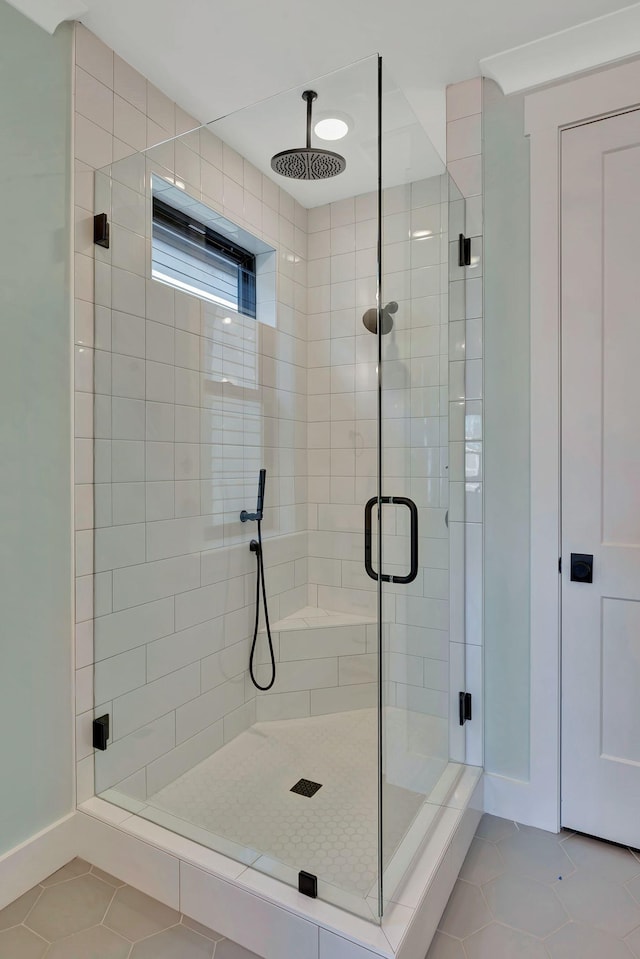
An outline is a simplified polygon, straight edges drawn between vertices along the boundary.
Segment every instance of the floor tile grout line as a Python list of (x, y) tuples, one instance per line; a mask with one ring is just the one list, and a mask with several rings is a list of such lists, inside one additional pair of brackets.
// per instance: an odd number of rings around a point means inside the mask
[[(125, 882), (110, 874), (105, 872), (104, 870), (100, 870), (97, 866), (91, 864), (90, 874), (95, 876), (98, 879), (108, 884), (113, 886), (116, 890), (127, 885)], [(114, 880), (117, 885), (109, 881), (98, 876), (96, 870), (103, 873), (105, 876), (109, 875)]]
[[(109, 931), (115, 932), (127, 941), (131, 941), (133, 945), (144, 942), (181, 924), (178, 922), (161, 928), (145, 936), (131, 940), (127, 936), (107, 926), (104, 927), (111, 930)], [(133, 886), (128, 888), (134, 888)]]
[[(22, 922), (18, 922), (13, 926), (9, 926), (9, 929), (17, 929), (18, 926), (22, 926), (30, 932), (31, 932), (49, 946), (54, 945), (49, 940), (40, 935), (40, 933), (36, 931), (26, 924), (25, 920), (23, 918)], [(8, 932), (8, 930), (3, 930), (3, 932)]]
[(491, 908), (483, 888), (484, 884), (480, 884), (479, 888), (482, 899), (489, 914), (495, 922), (495, 917), (492, 909)]
[(95, 925), (97, 926), (101, 926), (109, 932), (114, 934), (118, 936), (133, 947), (136, 943), (137, 940), (132, 940), (127, 936), (120, 932), (118, 932), (109, 926), (105, 924), (104, 919), (103, 921)]
[(106, 918), (117, 895), (118, 889), (112, 887), (113, 891), (112, 895), (100, 921), (97, 925), (103, 925)]
[(468, 953), (465, 944), (469, 939), (493, 925), (497, 925), (533, 939), (541, 945), (548, 957), (550, 955), (544, 940), (519, 928), (507, 925), (507, 924), (495, 919), (491, 922), (486, 924), (479, 929), (459, 941), (463, 950), (465, 956), (468, 959)]
[(565, 922), (563, 922), (561, 926), (554, 930), (540, 941), (545, 942), (553, 936), (569, 925), (574, 921), (573, 917), (567, 913), (567, 918)]
[(26, 925), (26, 923), (31, 914), (40, 900), (46, 888), (41, 886), (41, 890), (36, 899), (24, 917), (21, 924)]
[(463, 945), (470, 938), (492, 925), (497, 925), (533, 939), (546, 946), (546, 942), (567, 926), (573, 924), (581, 924), (594, 931), (603, 933), (618, 941), (626, 943), (626, 939), (640, 927), (640, 925), (635, 927), (624, 937), (612, 933), (583, 920), (580, 920), (569, 914), (567, 920), (547, 935), (542, 937), (520, 927), (511, 925), (503, 920), (496, 918), (493, 913), (489, 910), (492, 917), (490, 921), (462, 938), (457, 937), (451, 933), (439, 928), (437, 931), (457, 941)]
[[(180, 920), (179, 924), (190, 930), (190, 931), (197, 932), (197, 930), (192, 930), (190, 926), (186, 925), (183, 921), (185, 918), (189, 918), (184, 913), (180, 913)], [(220, 937), (220, 939), (214, 940), (207, 936), (201, 933), (196, 933), (199, 935), (208, 940), (213, 942), (214, 944), (220, 941), (224, 941), (227, 937)], [(215, 932), (215, 930), (211, 929), (203, 924), (199, 924), (204, 928), (208, 928), (211, 932)], [(194, 921), (198, 920), (191, 920)]]
[(589, 922), (570, 916), (568, 921), (563, 924), (560, 928), (549, 935), (546, 939), (541, 941), (545, 942), (560, 931), (562, 929), (569, 925), (580, 925), (585, 927), (593, 932), (597, 932), (609, 937), (614, 940), (626, 944), (625, 939), (635, 931), (634, 929), (624, 938), (603, 928), (593, 925)]
[[(82, 873), (72, 876), (61, 879), (53, 883), (49, 883), (47, 886), (42, 885), (43, 891), (47, 889), (54, 888), (68, 883), (76, 879), (82, 878), (88, 875), (92, 875), (89, 868), (86, 872)], [(52, 877), (48, 877), (42, 882), (47, 882), (47, 878), (48, 879)]]
[[(47, 953), (53, 944), (53, 943), (46, 939), (30, 927), (26, 926), (24, 920), (22, 923), (16, 924), (25, 928), (28, 932), (37, 937), (40, 941), (44, 942), (48, 946), (43, 955)], [(18, 928), (16, 926), (9, 928)]]

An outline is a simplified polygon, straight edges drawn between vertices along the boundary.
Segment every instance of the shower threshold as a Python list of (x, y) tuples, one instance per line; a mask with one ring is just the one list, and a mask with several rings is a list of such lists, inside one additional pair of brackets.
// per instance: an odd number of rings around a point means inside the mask
[[(343, 891), (340, 903), (327, 902), (327, 884), (318, 888), (320, 898), (312, 900), (300, 894), (291, 883), (290, 868), (274, 862), (269, 865), (259, 853), (247, 851), (244, 861), (211, 849), (195, 827), (187, 838), (184, 822), (152, 821), (147, 808), (142, 815), (97, 797), (79, 806), (79, 855), (134, 886), (228, 936), (265, 959), (374, 959), (423, 959), (474, 834), (482, 812), (482, 769), (449, 763), (432, 798), (441, 802), (425, 803), (384, 873), (386, 888), (394, 891), (385, 903), (382, 922), (350, 913)], [(303, 797), (292, 797), (302, 803), (314, 802)], [(415, 837), (424, 837), (421, 847)]]

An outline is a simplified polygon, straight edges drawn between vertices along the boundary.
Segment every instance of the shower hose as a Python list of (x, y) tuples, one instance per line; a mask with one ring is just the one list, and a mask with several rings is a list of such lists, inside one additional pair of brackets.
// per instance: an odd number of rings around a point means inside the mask
[[(267, 691), (274, 685), (276, 677), (276, 666), (269, 619), (264, 570), (263, 554), (261, 530), (261, 520), (257, 519), (258, 541), (251, 540), (250, 549), (256, 553), (256, 602), (254, 631), (249, 663), (250, 676), (255, 687), (261, 691)], [(260, 685), (254, 674), (254, 659), (258, 636), (261, 592), (263, 601), (265, 622), (272, 672), (271, 681), (266, 685)]]

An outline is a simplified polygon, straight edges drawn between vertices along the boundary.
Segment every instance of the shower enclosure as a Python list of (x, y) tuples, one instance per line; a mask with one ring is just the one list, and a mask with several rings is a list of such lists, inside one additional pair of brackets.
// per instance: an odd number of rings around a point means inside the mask
[[(114, 163), (96, 174), (96, 212), (108, 214), (110, 245), (95, 248), (95, 715), (108, 731), (107, 748), (96, 753), (96, 794), (146, 819), (370, 920), (379, 920), (448, 800), (464, 767), (464, 729), (459, 725), (458, 696), (464, 688), (464, 611), (449, 604), (464, 575), (464, 393), (462, 368), (465, 266), (458, 266), (458, 235), (464, 231), (464, 203), (408, 104), (376, 56)], [(349, 133), (339, 142), (312, 141), (345, 157), (346, 169), (330, 179), (298, 180), (281, 177), (270, 168), (271, 156), (302, 143), (302, 91), (318, 91), (313, 116), (345, 119)], [(241, 510), (254, 511), (259, 470), (267, 469), (263, 521), (263, 556), (275, 662), (275, 683), (264, 693), (250, 681), (249, 658), (255, 611), (255, 524), (240, 522)], [(268, 685), (272, 670), (261, 616), (254, 671), (260, 687)], [(238, 253), (237, 273), (224, 250)]]

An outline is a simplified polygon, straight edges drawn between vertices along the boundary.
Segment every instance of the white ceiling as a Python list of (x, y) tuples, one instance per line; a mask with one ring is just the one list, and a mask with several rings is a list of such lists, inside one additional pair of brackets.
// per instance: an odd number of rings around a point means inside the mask
[[(304, 84), (277, 96), (250, 106), (211, 124), (210, 129), (283, 187), (306, 208), (372, 191), (377, 188), (378, 164), (378, 118), (377, 101), (378, 61), (374, 56), (320, 78), (310, 79)], [(444, 164), (393, 78), (383, 70), (383, 186), (390, 187), (439, 174), (444, 171)], [(323, 141), (312, 135), (312, 145), (337, 152), (346, 158), (346, 170), (337, 177), (321, 181), (284, 180), (270, 169), (270, 158), (279, 151), (304, 147), (306, 140), (306, 104), (301, 97), (304, 87), (310, 87), (319, 95), (313, 106), (313, 124), (324, 115), (341, 114), (349, 124), (349, 135), (338, 141)]]
[(630, 6), (622, 0), (409, 0), (227, 0), (190, 0), (180, 3), (170, 0), (83, 0), (88, 9), (82, 22), (141, 72), (203, 123), (379, 52), (439, 150), (444, 154), (444, 91), (446, 84), (478, 75), (480, 60)]
[[(509, 93), (640, 52), (640, 2), (630, 6), (622, 0), (387, 0), (224, 0), (78, 0), (9, 0), (50, 31), (58, 20), (78, 17), (120, 55), (201, 122), (210, 121), (293, 88), (296, 108), (276, 131), (273, 150), (303, 145), (305, 105), (295, 100), (310, 81), (378, 52), (436, 149), (428, 150), (434, 163), (445, 154), (445, 85), (484, 73), (495, 78)], [(229, 134), (230, 142), (255, 161), (247, 129)], [(260, 134), (268, 136), (264, 122)]]

